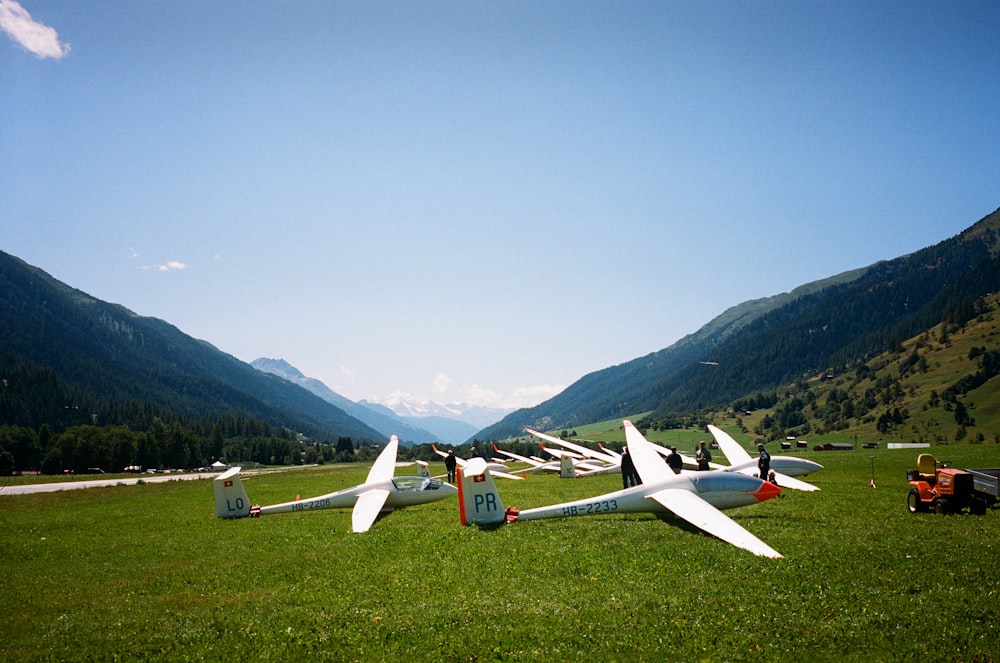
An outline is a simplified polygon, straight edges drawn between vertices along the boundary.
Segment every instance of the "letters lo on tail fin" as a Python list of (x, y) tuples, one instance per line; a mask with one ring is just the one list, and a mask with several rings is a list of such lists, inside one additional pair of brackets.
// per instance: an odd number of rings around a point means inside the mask
[(251, 505), (239, 475), (242, 467), (233, 467), (213, 480), (217, 517), (224, 518), (235, 518), (246, 517), (250, 515)]
[(468, 462), (465, 467), (459, 468), (457, 477), (460, 520), (463, 525), (500, 523), (504, 521), (506, 513), (501, 498), (485, 462), (480, 459), (473, 459)]

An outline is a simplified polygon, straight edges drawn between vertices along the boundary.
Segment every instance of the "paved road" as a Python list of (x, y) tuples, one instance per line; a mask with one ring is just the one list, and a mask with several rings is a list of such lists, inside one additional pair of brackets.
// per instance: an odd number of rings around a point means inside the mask
[(220, 474), (216, 472), (211, 473), (190, 473), (143, 475), (125, 478), (85, 480), (38, 484), (31, 484), (11, 486), (0, 486), (0, 496), (7, 495), (18, 495), (88, 488), (122, 485), (133, 485), (140, 481), (148, 483), (183, 480), (212, 479)]

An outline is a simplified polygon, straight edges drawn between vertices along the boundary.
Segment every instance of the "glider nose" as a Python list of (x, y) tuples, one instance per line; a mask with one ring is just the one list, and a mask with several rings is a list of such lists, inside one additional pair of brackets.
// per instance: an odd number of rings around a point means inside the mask
[(781, 491), (780, 487), (770, 482), (764, 481), (759, 489), (752, 495), (760, 502), (762, 502), (780, 495)]

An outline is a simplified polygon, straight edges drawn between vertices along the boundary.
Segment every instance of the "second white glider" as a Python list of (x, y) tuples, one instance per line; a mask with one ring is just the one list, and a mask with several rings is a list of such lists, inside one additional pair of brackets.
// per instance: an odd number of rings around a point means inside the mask
[(676, 475), (670, 470), (655, 449), (627, 419), (624, 424), (628, 449), (642, 481), (641, 485), (590, 498), (526, 510), (506, 509), (485, 462), (471, 462), (460, 471), (458, 480), (460, 519), (463, 525), (486, 524), (613, 513), (656, 512), (669, 512), (715, 537), (760, 556), (780, 558), (780, 554), (750, 532), (724, 514), (721, 510), (760, 502), (780, 495), (781, 489), (758, 478), (732, 472), (711, 471)]

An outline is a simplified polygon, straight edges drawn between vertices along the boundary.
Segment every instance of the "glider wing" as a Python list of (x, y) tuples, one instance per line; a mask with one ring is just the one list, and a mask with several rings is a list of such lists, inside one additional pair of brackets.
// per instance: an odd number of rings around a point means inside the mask
[(371, 483), (390, 481), (394, 475), (396, 458), (398, 450), (398, 439), (396, 435), (392, 435), (389, 442), (385, 448), (377, 458), (370, 471), (365, 482), (366, 484)]
[(783, 488), (788, 488), (798, 490), (811, 492), (820, 490), (817, 486), (790, 476), (775, 472), (775, 479), (779, 486)]
[(535, 436), (568, 449), (584, 456), (606, 463), (614, 461), (614, 457), (609, 454), (596, 451), (584, 446), (565, 440), (539, 432), (526, 427), (526, 431)]
[(641, 479), (644, 484), (655, 484), (676, 476), (669, 468), (651, 443), (646, 440), (630, 420), (624, 420), (623, 423), (626, 435), (626, 443), (634, 465)]
[(712, 425), (708, 425), (708, 430), (712, 434), (729, 463), (733, 466), (750, 462), (753, 460), (750, 454), (733, 438), (727, 433), (716, 426)]
[(389, 489), (379, 488), (374, 488), (359, 495), (352, 514), (352, 529), (355, 534), (368, 531), (381, 511), (390, 493)]
[(737, 547), (745, 549), (757, 555), (774, 558), (782, 558), (779, 553), (692, 491), (676, 488), (671, 488), (656, 492), (648, 496), (678, 517), (706, 532)]

